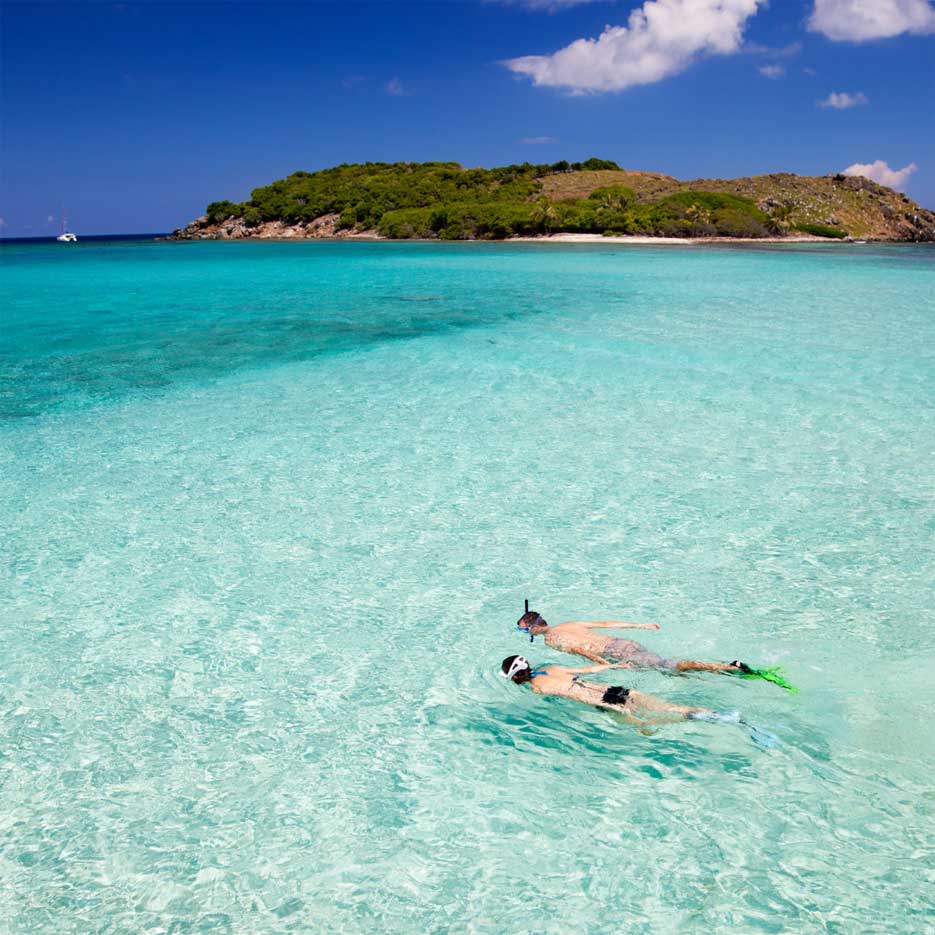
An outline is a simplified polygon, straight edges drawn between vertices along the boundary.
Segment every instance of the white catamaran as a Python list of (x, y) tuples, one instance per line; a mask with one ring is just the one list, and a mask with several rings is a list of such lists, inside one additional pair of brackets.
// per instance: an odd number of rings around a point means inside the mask
[(69, 243), (77, 242), (78, 239), (76, 235), (67, 229), (67, 218), (63, 209), (62, 220), (62, 227), (60, 235), (58, 235), (56, 239), (58, 242)]

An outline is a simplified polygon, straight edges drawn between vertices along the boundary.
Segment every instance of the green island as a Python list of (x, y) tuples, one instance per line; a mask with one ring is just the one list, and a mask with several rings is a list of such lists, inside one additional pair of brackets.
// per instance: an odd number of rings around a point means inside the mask
[(783, 173), (736, 179), (700, 179), (684, 182), (664, 174), (624, 170), (611, 160), (592, 158), (580, 163), (516, 164), (493, 168), (465, 168), (454, 162), (346, 164), (316, 172), (300, 171), (253, 191), (249, 200), (240, 203), (224, 200), (210, 202), (204, 215), (173, 234), (174, 239), (266, 239), (364, 237), (470, 240), (574, 234), (679, 238), (803, 238), (935, 241), (935, 215), (900, 193), (864, 178), (836, 175), (809, 177)]

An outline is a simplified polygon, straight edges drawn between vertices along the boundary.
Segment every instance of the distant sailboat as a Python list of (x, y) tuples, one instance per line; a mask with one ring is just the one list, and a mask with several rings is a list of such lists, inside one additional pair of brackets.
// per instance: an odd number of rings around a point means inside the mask
[(60, 235), (58, 235), (56, 239), (58, 242), (69, 243), (77, 242), (78, 238), (75, 234), (67, 230), (67, 218), (63, 208), (62, 221), (62, 227)]

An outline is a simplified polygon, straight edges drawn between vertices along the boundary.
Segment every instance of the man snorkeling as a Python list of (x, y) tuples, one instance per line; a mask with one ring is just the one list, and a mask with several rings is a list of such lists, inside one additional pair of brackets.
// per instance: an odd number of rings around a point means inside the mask
[(607, 635), (598, 631), (632, 629), (659, 630), (658, 624), (645, 624), (617, 621), (588, 622), (584, 621), (572, 621), (550, 626), (539, 613), (529, 610), (527, 599), (525, 613), (517, 622), (517, 629), (529, 635), (531, 643), (537, 635), (542, 635), (547, 646), (562, 652), (579, 655), (599, 664), (615, 663), (622, 668), (651, 667), (679, 672), (704, 671), (738, 675), (747, 679), (763, 679), (779, 685), (794, 693), (795, 689), (779, 673), (779, 667), (768, 669), (755, 669), (737, 660), (730, 663), (707, 662), (668, 659), (653, 653), (636, 641)]
[(659, 624), (646, 624), (618, 621), (572, 621), (550, 626), (537, 612), (528, 610), (528, 601), (527, 610), (517, 622), (517, 629), (528, 634), (532, 642), (536, 635), (542, 635), (547, 646), (563, 652), (579, 655), (600, 664), (615, 663), (622, 667), (648, 667), (681, 671), (709, 671), (734, 673), (742, 671), (740, 663), (711, 663), (688, 660), (673, 660), (655, 654), (636, 641), (606, 635), (596, 631), (634, 629), (659, 631)]
[(503, 659), (500, 674), (518, 685), (529, 684), (534, 693), (563, 697), (622, 715), (629, 722), (642, 728), (686, 720), (698, 720), (737, 724), (749, 730), (753, 740), (762, 746), (774, 746), (777, 741), (774, 735), (746, 723), (736, 712), (719, 713), (707, 708), (673, 704), (651, 695), (621, 686), (612, 686), (583, 680), (580, 676), (618, 668), (628, 668), (627, 664), (605, 664), (582, 667), (549, 666), (534, 669), (525, 657), (514, 655)]

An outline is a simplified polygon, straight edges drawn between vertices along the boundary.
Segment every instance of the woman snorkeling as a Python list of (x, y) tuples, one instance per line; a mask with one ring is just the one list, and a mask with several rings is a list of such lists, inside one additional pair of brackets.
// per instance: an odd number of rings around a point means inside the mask
[(549, 666), (535, 669), (524, 656), (512, 655), (503, 660), (500, 671), (502, 676), (519, 685), (528, 684), (534, 693), (563, 697), (622, 715), (628, 722), (641, 727), (646, 727), (687, 720), (699, 720), (738, 724), (748, 729), (754, 741), (764, 746), (773, 746), (777, 739), (772, 735), (746, 724), (737, 713), (719, 713), (705, 707), (677, 705), (634, 689), (583, 680), (580, 676), (617, 668), (629, 668), (627, 664), (604, 664), (582, 667)]

